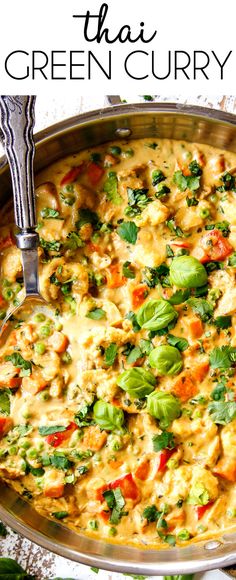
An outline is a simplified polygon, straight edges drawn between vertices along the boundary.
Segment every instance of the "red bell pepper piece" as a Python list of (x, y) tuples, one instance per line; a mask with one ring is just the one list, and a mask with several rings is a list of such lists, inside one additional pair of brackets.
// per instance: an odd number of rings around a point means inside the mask
[(0, 417), (0, 440), (13, 426), (13, 422), (11, 418), (7, 417)]
[(163, 449), (163, 450), (159, 452), (159, 456), (158, 459), (159, 459), (157, 467), (157, 471), (158, 473), (163, 472), (165, 471), (167, 462), (175, 451), (175, 449)]
[(87, 168), (87, 175), (90, 182), (92, 186), (96, 186), (102, 177), (104, 173), (104, 169), (95, 163), (94, 162), (90, 162)]
[(65, 174), (60, 183), (60, 186), (63, 186), (68, 185), (74, 182), (75, 182), (78, 177), (82, 172), (84, 168), (84, 163), (81, 163), (79, 166), (73, 167)]
[(148, 293), (148, 289), (147, 285), (141, 284), (134, 288), (134, 289), (132, 293), (132, 307), (135, 309), (139, 308), (143, 303), (146, 298)]
[(114, 481), (109, 484), (109, 489), (114, 489), (118, 487), (120, 487), (123, 494), (125, 498), (129, 498), (135, 500), (137, 499), (139, 495), (139, 491), (131, 473), (128, 474), (123, 476)]
[(76, 424), (72, 422), (68, 426), (65, 431), (61, 432), (57, 432), (53, 434), (49, 435), (45, 438), (46, 442), (54, 448), (59, 446), (60, 445), (69, 438), (74, 431), (74, 430), (78, 428)]
[(196, 506), (194, 507), (197, 517), (198, 520), (202, 518), (206, 511), (212, 506), (214, 502), (212, 500), (205, 505)]

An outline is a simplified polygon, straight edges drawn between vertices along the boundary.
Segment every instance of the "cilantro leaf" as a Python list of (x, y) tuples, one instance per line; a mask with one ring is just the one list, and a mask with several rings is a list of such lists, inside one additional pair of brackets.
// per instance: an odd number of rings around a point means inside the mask
[(228, 221), (224, 220), (222, 222), (218, 222), (213, 224), (208, 224), (205, 226), (205, 230), (210, 230), (217, 229), (221, 232), (224, 237), (228, 237), (230, 233), (230, 225)]
[(95, 226), (98, 224), (99, 220), (98, 214), (95, 212), (94, 212), (87, 208), (85, 208), (79, 210), (79, 218), (75, 225), (76, 225), (76, 228), (79, 229), (84, 225), (89, 223)]
[(208, 322), (211, 320), (213, 313), (213, 308), (212, 304), (205, 299), (201, 298), (189, 298), (187, 302), (191, 307), (196, 314), (201, 318), (203, 322)]
[(45, 250), (48, 252), (49, 251), (59, 252), (61, 248), (62, 244), (60, 241), (55, 241), (57, 240), (51, 241), (47, 241), (42, 238), (40, 238), (40, 246)]
[(141, 517), (147, 519), (148, 522), (153, 522), (157, 521), (160, 515), (160, 511), (158, 511), (155, 505), (150, 505), (152, 506), (147, 506), (144, 510)]
[(5, 360), (8, 361), (12, 362), (13, 366), (24, 370), (29, 370), (31, 375), (32, 369), (32, 364), (30, 361), (26, 361), (21, 355), (20, 353), (16, 352), (15, 352), (10, 355), (5, 356)]
[(218, 328), (222, 329), (226, 329), (232, 326), (232, 317), (229, 315), (225, 316), (218, 316), (218, 317), (214, 319), (214, 323), (217, 327)]
[(7, 389), (1, 389), (0, 392), (0, 413), (8, 416), (10, 413), (10, 397), (9, 393)]
[(130, 279), (134, 279), (135, 277), (135, 273), (133, 269), (132, 270), (131, 262), (127, 261), (123, 263), (122, 270), (122, 275), (127, 278)]
[(153, 443), (153, 449), (155, 452), (159, 452), (163, 449), (174, 449), (175, 446), (174, 435), (172, 432), (164, 431), (159, 435), (154, 435), (152, 439)]
[(129, 216), (132, 217), (139, 215), (148, 204), (154, 200), (147, 195), (149, 190), (146, 188), (135, 189), (131, 189), (130, 187), (127, 188), (128, 200), (128, 207), (126, 207), (124, 213)]
[(128, 221), (127, 222), (123, 221), (117, 228), (117, 232), (121, 239), (122, 239), (133, 245), (136, 243), (139, 229), (134, 222)]
[(50, 458), (50, 462), (54, 467), (58, 469), (65, 470), (69, 469), (73, 466), (73, 462), (68, 459), (64, 454), (54, 453), (56, 454), (51, 455)]
[(224, 425), (228, 424), (236, 418), (236, 402), (232, 401), (224, 402), (226, 401), (218, 400), (220, 401), (215, 401), (210, 403), (208, 406), (208, 410), (210, 415), (213, 422), (217, 424)]
[(52, 426), (39, 426), (38, 430), (40, 435), (43, 436), (48, 436), (48, 435), (60, 432), (66, 431), (67, 427), (65, 426), (54, 425)]
[(236, 353), (236, 348), (231, 347), (227, 345), (219, 347), (216, 347), (211, 351), (209, 359), (210, 364), (211, 368), (216, 369), (223, 369), (225, 370), (230, 368), (235, 361)]
[(157, 169), (152, 172), (152, 185), (155, 186), (157, 185), (166, 179), (165, 175), (164, 174), (160, 169)]
[(190, 296), (190, 290), (188, 289), (184, 289), (186, 290), (178, 290), (167, 300), (173, 305), (178, 305), (183, 303), (188, 300), (188, 299)]
[(40, 211), (41, 217), (46, 219), (48, 218), (61, 219), (59, 211), (56, 210), (48, 207), (45, 207)]

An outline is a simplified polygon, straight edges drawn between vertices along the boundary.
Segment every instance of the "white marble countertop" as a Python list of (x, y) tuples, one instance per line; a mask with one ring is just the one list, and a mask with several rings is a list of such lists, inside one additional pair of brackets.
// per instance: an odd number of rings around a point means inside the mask
[[(37, 580), (47, 580), (54, 577), (66, 578), (70, 577), (76, 580), (130, 580), (130, 576), (107, 572), (101, 570), (96, 573), (89, 568), (81, 564), (76, 564), (59, 556), (57, 556), (41, 548), (24, 538), (20, 537), (9, 529), (6, 538), (0, 538), (0, 556), (10, 557), (15, 559), (30, 573), (36, 575)], [(68, 98), (64, 97), (60, 97), (48, 99), (46, 92), (45, 94), (37, 96), (36, 111), (36, 122), (35, 131), (38, 131), (65, 118), (70, 117), (89, 110), (96, 109), (100, 109), (107, 105), (106, 97), (82, 96), (69, 94)], [(215, 108), (230, 112), (236, 112), (236, 96), (215, 95), (203, 96), (191, 96), (187, 99), (179, 95), (170, 95), (168, 98), (162, 95), (155, 96), (155, 101), (160, 102), (175, 102), (206, 106)], [(201, 574), (196, 574), (194, 580), (223, 580), (227, 578), (224, 574), (218, 570)], [(129, 102), (143, 102), (145, 98), (135, 95), (130, 95), (123, 97)], [(2, 153), (0, 146), (0, 156)]]

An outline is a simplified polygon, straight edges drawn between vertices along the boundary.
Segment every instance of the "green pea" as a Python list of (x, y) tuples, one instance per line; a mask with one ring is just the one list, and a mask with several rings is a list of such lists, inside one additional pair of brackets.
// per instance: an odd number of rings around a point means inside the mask
[(207, 283), (207, 273), (205, 267), (197, 259), (192, 256), (181, 256), (173, 259), (170, 268), (170, 280), (172, 284), (180, 288), (195, 288), (203, 286)]
[(125, 371), (118, 376), (117, 382), (118, 386), (129, 394), (131, 398), (143, 398), (151, 393), (154, 389), (156, 382), (154, 375), (150, 372), (141, 367), (135, 367)]
[(173, 307), (168, 301), (161, 299), (157, 300), (150, 300), (145, 303), (137, 312), (136, 318), (139, 325), (142, 328), (153, 331), (159, 330), (166, 327), (178, 317), (178, 315), (176, 311)]
[(88, 522), (88, 526), (93, 530), (97, 530), (99, 526), (98, 523), (98, 521), (96, 520), (91, 520)]
[(56, 322), (55, 325), (55, 330), (60, 331), (61, 331), (63, 327), (62, 323), (58, 322)]
[(115, 527), (111, 527), (110, 529), (109, 527), (108, 534), (108, 535), (112, 537), (117, 535), (117, 533), (118, 533), (116, 528)]
[(23, 440), (19, 443), (19, 447), (20, 447), (27, 450), (28, 449), (29, 449), (31, 445), (29, 441), (26, 439), (24, 440)]
[(110, 447), (112, 451), (118, 451), (123, 448), (122, 442), (116, 439), (115, 439), (110, 442)]
[(41, 460), (42, 465), (46, 467), (47, 466), (49, 466), (51, 462), (50, 463), (50, 458), (49, 454), (45, 453), (44, 452), (41, 456), (40, 460)]
[(40, 337), (45, 337), (45, 338), (50, 336), (50, 335), (52, 331), (51, 330), (51, 325), (50, 327), (48, 323), (47, 325), (41, 326), (38, 331)]
[(18, 453), (20, 457), (25, 458), (26, 457), (26, 453), (25, 449), (19, 449)]
[(168, 345), (161, 345), (152, 350), (149, 356), (149, 362), (152, 368), (156, 369), (159, 375), (171, 375), (178, 374), (182, 370), (183, 364), (182, 357), (178, 349), (172, 346)]
[(189, 531), (186, 529), (181, 530), (177, 535), (177, 538), (180, 540), (184, 541), (189, 540), (191, 536)]
[(30, 459), (36, 459), (38, 456), (38, 451), (34, 448), (32, 448), (28, 450), (27, 453), (27, 457)]
[(131, 148), (128, 149), (122, 152), (122, 157), (127, 158), (133, 157), (134, 153), (134, 150)]
[(46, 320), (46, 316), (42, 313), (38, 313), (33, 317), (33, 321), (36, 323), (44, 322)]
[(180, 416), (181, 408), (180, 403), (178, 399), (170, 393), (158, 391), (154, 391), (154, 392), (147, 396), (147, 410), (149, 414), (159, 420), (159, 424), (161, 429), (166, 429), (171, 423), (175, 419)]
[(110, 146), (109, 149), (109, 153), (110, 153), (115, 156), (119, 156), (120, 155), (122, 151), (120, 147), (118, 146), (117, 146), (113, 145), (115, 146)]
[(45, 353), (46, 349), (46, 345), (42, 342), (37, 342), (39, 343), (36, 343), (34, 348), (36, 353), (40, 355), (43, 355)]
[(203, 219), (205, 219), (209, 217), (210, 216), (210, 212), (209, 209), (205, 208), (202, 208), (200, 211), (200, 217)]
[(17, 447), (15, 446), (11, 446), (8, 450), (9, 455), (16, 455), (17, 453)]
[(12, 300), (14, 296), (14, 292), (9, 288), (5, 288), (7, 289), (3, 289), (2, 293), (3, 299), (7, 301), (11, 301)]

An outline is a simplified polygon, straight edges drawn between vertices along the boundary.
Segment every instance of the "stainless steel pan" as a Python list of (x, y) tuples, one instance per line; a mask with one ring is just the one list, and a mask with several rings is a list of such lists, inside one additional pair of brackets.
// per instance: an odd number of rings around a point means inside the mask
[[(179, 139), (210, 144), (217, 147), (236, 152), (236, 116), (209, 109), (171, 104), (146, 103), (134, 105), (120, 105), (78, 116), (62, 122), (43, 131), (36, 136), (36, 149), (35, 168), (36, 172), (58, 159), (73, 152), (117, 138), (139, 138), (152, 137), (156, 140), (161, 137)], [(236, 562), (236, 534), (224, 536), (219, 541), (215, 541), (193, 544), (186, 548), (176, 548), (158, 551), (150, 550), (145, 546), (141, 549), (94, 540), (76, 533), (55, 522), (50, 521), (36, 513), (32, 507), (4, 484), (0, 482), (0, 518), (19, 533), (49, 550), (78, 562), (110, 570), (150, 575), (186, 573), (212, 569), (231, 565)], [(0, 192), (1, 206), (10, 198), (11, 193), (9, 173), (5, 158), (0, 160)]]

